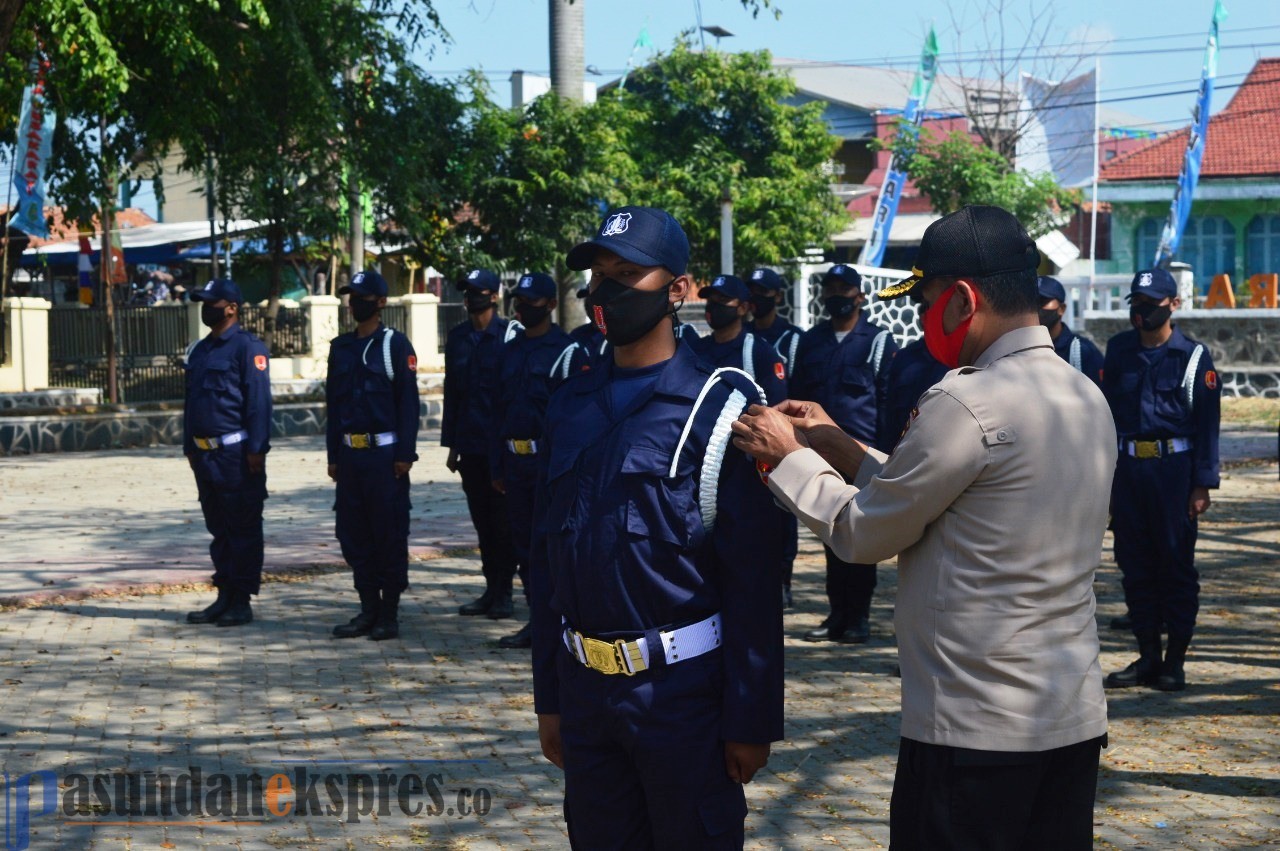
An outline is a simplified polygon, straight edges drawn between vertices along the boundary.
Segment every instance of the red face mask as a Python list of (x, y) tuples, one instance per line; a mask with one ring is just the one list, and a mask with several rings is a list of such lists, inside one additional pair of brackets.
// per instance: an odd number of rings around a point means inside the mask
[[(923, 322), (925, 344), (931, 355), (941, 363), (951, 369), (958, 368), (960, 351), (973, 318), (972, 315), (964, 320), (948, 335), (943, 329), (943, 315), (948, 304), (957, 289), (954, 283), (925, 312)], [(975, 289), (974, 294), (976, 310), (978, 296)]]

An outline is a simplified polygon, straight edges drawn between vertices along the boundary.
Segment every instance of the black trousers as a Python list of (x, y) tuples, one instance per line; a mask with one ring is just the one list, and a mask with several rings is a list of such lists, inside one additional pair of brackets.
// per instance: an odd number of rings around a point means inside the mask
[(847, 621), (867, 613), (877, 582), (877, 565), (848, 563), (839, 559), (830, 548), (824, 545), (826, 560), (826, 590), (833, 617)]
[(215, 571), (211, 581), (218, 589), (255, 595), (259, 593), (264, 557), (263, 510), (267, 494), (265, 473), (249, 474), (241, 443), (216, 450), (198, 452), (192, 461), (199, 498), (206, 526), (212, 537), (210, 552)]
[(410, 526), (410, 478), (408, 474), (397, 479), (394, 475), (394, 445), (360, 450), (344, 447), (340, 449), (335, 501), (336, 533), (344, 558), (352, 569), (354, 585), (357, 591), (403, 593), (408, 587), (408, 538)]
[(504, 495), (493, 489), (489, 460), (486, 454), (462, 454), (457, 461), (471, 519), (477, 533), (482, 563), (482, 572), (486, 582), (486, 590), (510, 594), (517, 565), (509, 523), (508, 512)]
[(891, 851), (1090, 851), (1093, 847), (1093, 812), (1100, 752), (1107, 742), (1105, 736), (1043, 752), (993, 752), (927, 744), (902, 737), (891, 803)]

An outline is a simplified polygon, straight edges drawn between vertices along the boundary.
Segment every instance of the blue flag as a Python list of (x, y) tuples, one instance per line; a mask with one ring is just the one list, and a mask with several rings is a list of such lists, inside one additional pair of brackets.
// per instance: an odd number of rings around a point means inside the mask
[(31, 235), (48, 238), (48, 227), (43, 215), (45, 170), (50, 156), (55, 115), (47, 106), (45, 95), (44, 62), (38, 64), (36, 82), (24, 90), (15, 153), (16, 160), (13, 181), (17, 194), (17, 215), (11, 220), (11, 225)]
[(1228, 16), (1221, 0), (1216, 0), (1203, 62), (1202, 78), (1177, 188), (1172, 201), (1168, 220), (1164, 226), (1154, 260), (1154, 265), (1161, 266), (1172, 260), (1177, 252), (1190, 211), (1201, 168), (1217, 63), (1219, 25)]

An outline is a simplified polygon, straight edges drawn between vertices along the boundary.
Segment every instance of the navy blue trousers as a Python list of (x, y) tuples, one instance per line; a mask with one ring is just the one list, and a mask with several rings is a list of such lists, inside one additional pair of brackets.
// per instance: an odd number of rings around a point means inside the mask
[(1115, 558), (1122, 574), (1122, 585), (1135, 632), (1153, 632), (1166, 623), (1171, 634), (1192, 637), (1198, 611), (1199, 576), (1193, 561), (1198, 523), (1187, 515), (1192, 485), (1193, 457), (1189, 451), (1154, 459), (1138, 459), (1121, 454), (1112, 489), (1112, 522)]
[(505, 499), (512, 546), (517, 563), (517, 569), (527, 600), (528, 592), (527, 573), (532, 541), (534, 504), (537, 481), (537, 455), (523, 456), (507, 453), (504, 459), (503, 478), (506, 489)]
[(408, 543), (410, 508), (408, 473), (398, 479), (394, 476), (394, 446), (358, 450), (343, 446), (338, 457), (335, 507), (336, 515), (336, 533), (344, 558), (352, 569), (355, 588), (359, 591), (403, 593), (408, 588)]
[(584, 667), (565, 651), (559, 657), (561, 733), (565, 771), (565, 815), (572, 847), (584, 851), (645, 851), (742, 849), (747, 810), (742, 786), (729, 779), (724, 762), (724, 744), (719, 734), (723, 687), (722, 661), (718, 651), (632, 677), (604, 675)]
[(471, 454), (459, 455), (458, 468), (471, 519), (476, 530), (481, 557), (481, 566), (487, 590), (505, 594), (511, 591), (513, 578), (516, 572), (516, 557), (513, 547), (505, 496), (492, 488), (493, 477), (488, 455), (483, 453)]
[(255, 475), (249, 474), (242, 443), (209, 451), (198, 450), (193, 459), (193, 468), (205, 524), (213, 539), (210, 545), (210, 554), (214, 567), (213, 584), (221, 590), (254, 594), (259, 593), (264, 556), (263, 509), (267, 493), (265, 472)]
[(839, 618), (850, 618), (860, 615), (870, 605), (877, 583), (877, 565), (849, 563), (839, 559), (831, 548), (824, 545), (826, 561), (826, 590), (832, 613)]

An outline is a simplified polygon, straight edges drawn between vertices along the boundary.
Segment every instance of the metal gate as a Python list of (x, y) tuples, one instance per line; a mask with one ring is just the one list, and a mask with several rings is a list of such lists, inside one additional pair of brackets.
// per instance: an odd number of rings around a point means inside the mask
[[(120, 306), (115, 309), (116, 346), (118, 354), (117, 384), (119, 401), (123, 403), (182, 400), (185, 394), (185, 381), (182, 358), (188, 343), (187, 311), (184, 305), (176, 304), (172, 306)], [(105, 309), (72, 305), (56, 305), (49, 312), (49, 378), (51, 387), (102, 388), (105, 397), (108, 380)]]

